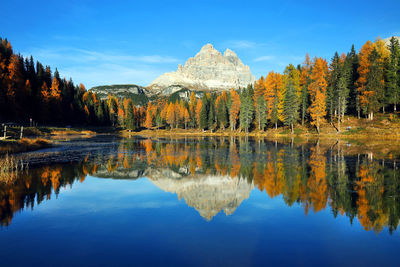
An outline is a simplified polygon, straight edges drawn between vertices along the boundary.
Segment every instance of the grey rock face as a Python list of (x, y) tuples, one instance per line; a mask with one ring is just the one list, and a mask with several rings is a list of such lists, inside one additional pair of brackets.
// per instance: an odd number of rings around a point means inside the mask
[(117, 97), (121, 97), (121, 98), (130, 96), (129, 95), (129, 94), (142, 95), (146, 95), (150, 92), (144, 87), (132, 84), (124, 84), (120, 85), (106, 85), (93, 87), (89, 90), (96, 94), (101, 98), (99, 99), (106, 99), (109, 93), (110, 94), (114, 95)]
[(193, 58), (189, 58), (183, 66), (179, 64), (176, 72), (166, 73), (155, 79), (147, 88), (160, 91), (167, 87), (174, 85), (179, 85), (187, 87), (191, 89), (210, 90), (226, 90), (243, 88), (255, 82), (255, 78), (251, 73), (249, 67), (243, 64), (236, 54), (233, 50), (228, 49), (222, 54), (209, 43), (201, 48), (201, 50)]

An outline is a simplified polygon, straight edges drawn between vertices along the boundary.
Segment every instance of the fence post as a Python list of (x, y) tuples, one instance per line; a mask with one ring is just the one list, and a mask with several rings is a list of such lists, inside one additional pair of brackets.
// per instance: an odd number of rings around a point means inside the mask
[(7, 126), (5, 124), (4, 129), (4, 139), (6, 139)]
[(22, 139), (23, 135), (23, 126), (21, 126), (20, 139)]

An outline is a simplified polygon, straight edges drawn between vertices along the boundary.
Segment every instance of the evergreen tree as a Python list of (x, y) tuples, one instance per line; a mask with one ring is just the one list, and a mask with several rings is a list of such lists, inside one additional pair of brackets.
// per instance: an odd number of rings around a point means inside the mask
[(293, 134), (293, 124), (297, 121), (298, 115), (298, 98), (296, 94), (296, 89), (293, 84), (291, 80), (290, 80), (286, 87), (286, 91), (284, 99), (284, 108), (283, 112), (284, 118), (284, 124), (288, 126), (290, 126), (292, 134)]
[(254, 110), (254, 106), (252, 98), (252, 87), (249, 87), (243, 91), (241, 95), (241, 101), (239, 118), (240, 122), (240, 127), (245, 130), (246, 133), (248, 133), (250, 127), (253, 120)]
[(392, 37), (390, 40), (389, 48), (391, 53), (390, 54), (390, 59), (386, 73), (386, 77), (387, 83), (386, 81), (387, 95), (388, 103), (394, 105), (394, 111), (397, 111), (397, 105), (400, 101), (400, 61), (399, 63), (400, 57), (400, 48), (398, 40), (396, 38)]
[(126, 127), (131, 130), (135, 130), (136, 128), (135, 117), (133, 103), (132, 101), (129, 101), (127, 108), (126, 123)]
[(338, 110), (338, 101), (337, 103), (338, 97), (338, 84), (340, 72), (340, 65), (339, 56), (337, 52), (335, 52), (335, 54), (330, 65), (330, 71), (328, 85), (327, 89), (326, 104), (331, 124), (333, 122), (333, 118), (334, 114), (337, 114)]
[(279, 121), (278, 104), (278, 99), (277, 97), (273, 99), (273, 103), (270, 117), (271, 121), (271, 123), (275, 125), (275, 129), (277, 129), (278, 119)]
[(256, 110), (256, 118), (259, 130), (264, 130), (265, 127), (267, 123), (267, 107), (264, 95), (260, 95), (257, 99)]
[(208, 114), (208, 121), (207, 126), (208, 124), (208, 129), (212, 131), (214, 128), (214, 124), (216, 120), (215, 121), (216, 116), (215, 99), (215, 94), (211, 94), (208, 104), (209, 105)]
[(350, 112), (358, 116), (358, 119), (360, 116), (360, 112), (361, 110), (359, 93), (357, 89), (356, 83), (359, 78), (358, 67), (359, 69), (359, 59), (354, 47), (352, 44), (351, 51), (347, 54), (346, 59), (346, 65), (348, 65), (349, 69), (348, 80), (349, 98), (349, 108)]
[(370, 66), (369, 71), (366, 76), (366, 92), (368, 92), (368, 95), (366, 95), (367, 102), (364, 106), (364, 113), (368, 114), (369, 119), (372, 120), (375, 112), (377, 112), (382, 105), (382, 101), (383, 101), (382, 97), (384, 89), (383, 78), (383, 72), (379, 60), (379, 55), (376, 49), (373, 49), (369, 56)]
[(207, 98), (206, 94), (204, 94), (201, 101), (200, 119), (199, 125), (201, 130), (202, 129), (204, 130), (207, 128), (208, 124), (208, 110), (209, 106), (208, 102), (209, 102)]
[(219, 126), (223, 128), (223, 129), (227, 126), (228, 122), (228, 114), (227, 105), (225, 100), (223, 96), (222, 95), (218, 97), (216, 102), (217, 106), (217, 118)]
[(339, 75), (337, 83), (337, 101), (338, 115), (337, 113), (338, 119), (338, 129), (340, 132), (340, 122), (343, 121), (345, 112), (347, 108), (350, 90), (349, 85), (349, 81), (351, 78), (351, 65), (349, 65), (349, 61), (344, 60), (340, 62), (340, 64)]

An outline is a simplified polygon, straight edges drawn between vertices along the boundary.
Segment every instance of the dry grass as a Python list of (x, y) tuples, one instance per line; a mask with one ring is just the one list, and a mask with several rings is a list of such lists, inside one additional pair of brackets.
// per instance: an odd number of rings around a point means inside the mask
[(10, 183), (14, 181), (18, 177), (18, 173), (22, 171), (27, 169), (29, 167), (26, 165), (24, 165), (22, 161), (17, 161), (13, 156), (9, 156), (7, 153), (6, 156), (2, 158), (0, 158), (0, 182), (6, 183)]
[(45, 139), (41, 138), (32, 139), (26, 138), (22, 138), (24, 139), (16, 140), (9, 140), (0, 142), (0, 154), (8, 154), (22, 152), (37, 150), (43, 148), (49, 147), (51, 146), (51, 142)]
[(93, 135), (97, 134), (93, 131), (87, 130), (81, 130), (63, 129), (59, 129), (55, 130), (52, 130), (50, 134), (53, 135), (61, 136), (72, 135)]

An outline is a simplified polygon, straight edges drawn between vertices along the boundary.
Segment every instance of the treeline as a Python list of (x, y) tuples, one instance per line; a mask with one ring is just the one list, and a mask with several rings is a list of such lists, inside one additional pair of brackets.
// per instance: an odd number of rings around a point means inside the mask
[(131, 98), (119, 99), (110, 95), (104, 100), (86, 90), (82, 84), (76, 86), (71, 80), (61, 79), (57, 69), (53, 74), (49, 66), (44, 67), (39, 61), (35, 63), (32, 57), (28, 59), (14, 53), (8, 41), (0, 39), (0, 121), (28, 122), (30, 118), (42, 124), (67, 124), (106, 125), (120, 126), (130, 129), (153, 128), (194, 128), (213, 131), (220, 129), (238, 130), (247, 132), (255, 129), (263, 130), (284, 125), (290, 127), (292, 132), (296, 124), (315, 126), (318, 133), (321, 125), (327, 120), (339, 130), (345, 114), (359, 117), (364, 116), (372, 120), (377, 112), (384, 113), (389, 110), (396, 113), (400, 98), (400, 49), (398, 39), (392, 37), (388, 45), (379, 38), (374, 42), (367, 41), (357, 54), (353, 45), (347, 54), (335, 54), (329, 64), (325, 59), (316, 57), (312, 61), (307, 54), (303, 64), (295, 66), (291, 64), (286, 67), (283, 74), (271, 71), (248, 88), (219, 93), (206, 93), (198, 100), (193, 92), (188, 100), (183, 99), (172, 101), (165, 97), (154, 100), (145, 105), (137, 106)]
[(349, 53), (340, 55), (336, 52), (329, 64), (325, 59), (316, 57), (312, 61), (307, 54), (304, 63), (296, 67), (291, 64), (286, 67), (283, 74), (271, 71), (265, 78), (261, 77), (254, 85), (242, 90), (226, 92), (220, 94), (212, 93), (205, 94), (201, 99), (196, 99), (193, 93), (188, 101), (181, 100), (174, 103), (169, 103), (165, 101), (155, 101), (147, 106), (145, 128), (165, 126), (171, 128), (197, 128), (205, 130), (225, 129), (229, 127), (232, 130), (239, 129), (247, 132), (252, 129), (264, 130), (268, 127), (289, 126), (293, 132), (294, 125), (297, 123), (314, 125), (319, 133), (321, 124), (327, 120), (335, 125), (339, 132), (345, 114), (359, 117), (364, 116), (372, 120), (376, 112), (385, 112), (389, 109), (395, 113), (400, 100), (400, 52), (399, 41), (392, 37), (388, 46), (379, 37), (374, 43), (367, 41), (357, 55), (353, 45)]
[(100, 100), (93, 94), (85, 90), (84, 84), (75, 85), (72, 80), (68, 80), (61, 78), (57, 69), (53, 73), (49, 66), (44, 66), (39, 62), (35, 62), (32, 56), (29, 58), (25, 58), (19, 54), (14, 53), (10, 43), (5, 39), (0, 39), (0, 122), (14, 121), (15, 122), (26, 124), (32, 119), (34, 123), (60, 125), (70, 124), (103, 125), (109, 125), (111, 122), (109, 109), (106, 102)]

